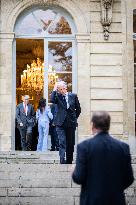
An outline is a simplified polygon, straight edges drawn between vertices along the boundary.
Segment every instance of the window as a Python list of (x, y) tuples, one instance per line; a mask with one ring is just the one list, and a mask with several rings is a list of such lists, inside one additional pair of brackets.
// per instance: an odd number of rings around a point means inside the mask
[(21, 96), (24, 94), (29, 94), (31, 98), (31, 102), (36, 110), (39, 100), (43, 95), (47, 100), (50, 104), (50, 94), (53, 88), (56, 81), (62, 80), (67, 82), (69, 92), (70, 91), (74, 90), (76, 81), (75, 66), (75, 27), (73, 23), (73, 19), (66, 12), (62, 11), (57, 8), (53, 9), (49, 8), (44, 9), (40, 8), (30, 10), (20, 16), (17, 21), (15, 26), (16, 46), (16, 97), (17, 105), (21, 100)]
[(71, 19), (69, 16), (68, 21), (65, 16), (64, 16), (56, 10), (46, 9), (48, 10), (38, 9), (36, 10), (31, 10), (27, 12), (27, 16), (26, 14), (21, 16), (20, 17), (17, 23), (16, 22), (15, 31), (16, 35), (30, 35), (34, 36), (35, 35), (42, 36), (46, 34), (72, 34), (73, 31), (71, 30), (74, 30), (73, 26), (70, 25), (69, 21), (71, 21)]

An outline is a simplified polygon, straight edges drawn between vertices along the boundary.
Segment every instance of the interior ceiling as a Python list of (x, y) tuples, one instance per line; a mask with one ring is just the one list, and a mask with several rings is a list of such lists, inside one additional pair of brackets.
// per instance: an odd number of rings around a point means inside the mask
[(16, 60), (17, 74), (19, 71), (19, 73), (23, 71), (25, 68), (26, 70), (26, 64), (31, 64), (33, 60), (39, 57), (42, 61), (44, 57), (44, 41), (40, 39), (17, 39), (16, 42)]
[(43, 44), (44, 44), (43, 40), (39, 39), (17, 39), (17, 50), (16, 48), (17, 52), (21, 53), (19, 52), (23, 53), (24, 51), (24, 53), (28, 52), (32, 52), (33, 48), (37, 47), (38, 46), (42, 48), (43, 48)]

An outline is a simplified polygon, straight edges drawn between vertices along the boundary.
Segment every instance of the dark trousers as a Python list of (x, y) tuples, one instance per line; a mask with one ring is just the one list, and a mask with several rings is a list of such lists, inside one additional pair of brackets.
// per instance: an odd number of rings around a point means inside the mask
[(15, 128), (15, 150), (21, 150), (21, 138), (19, 129), (16, 127)]
[(27, 126), (23, 127), (22, 128), (20, 127), (19, 129), (21, 137), (21, 147), (23, 151), (30, 151), (32, 146), (32, 127), (30, 126)]
[(65, 159), (65, 151), (66, 153), (66, 163), (68, 164), (72, 164), (73, 158), (74, 147), (75, 137), (75, 128), (71, 127), (69, 127), (57, 126), (56, 129), (58, 135), (59, 143), (59, 149), (60, 163), (64, 163)]

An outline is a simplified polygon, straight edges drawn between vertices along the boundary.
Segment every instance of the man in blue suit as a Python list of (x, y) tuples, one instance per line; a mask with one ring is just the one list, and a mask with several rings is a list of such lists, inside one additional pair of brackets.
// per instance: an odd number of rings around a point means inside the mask
[(134, 179), (131, 164), (131, 160), (129, 148), (127, 144), (117, 140), (110, 136), (108, 132), (110, 127), (110, 115), (106, 112), (103, 111), (99, 112), (95, 112), (92, 117), (92, 130), (94, 137), (84, 141), (77, 146), (77, 157), (76, 166), (72, 175), (74, 182), (81, 185), (80, 205), (126, 205), (124, 191), (127, 187), (131, 185)]
[[(63, 81), (59, 81), (55, 86), (53, 91), (51, 95), (51, 102), (57, 104), (57, 111), (55, 116), (54, 123), (56, 126), (56, 130), (58, 135), (59, 143), (59, 147), (60, 163), (62, 164), (66, 163), (68, 164), (72, 164), (73, 158), (74, 147), (75, 141), (75, 132), (77, 125), (77, 119), (79, 116), (81, 112), (80, 104), (78, 98), (76, 94), (69, 92), (67, 92), (67, 86), (65, 82)], [(65, 151), (66, 153), (66, 161), (65, 158)]]

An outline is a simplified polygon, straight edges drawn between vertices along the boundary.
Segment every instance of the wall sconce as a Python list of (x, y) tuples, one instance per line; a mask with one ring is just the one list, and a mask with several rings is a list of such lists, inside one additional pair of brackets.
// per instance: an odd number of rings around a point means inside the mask
[(108, 40), (109, 38), (109, 28), (111, 24), (112, 20), (112, 14), (113, 0), (101, 0), (101, 23), (103, 27), (104, 37), (105, 40)]

